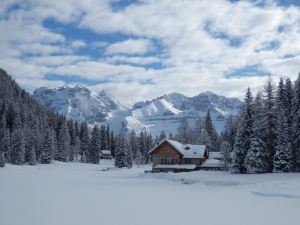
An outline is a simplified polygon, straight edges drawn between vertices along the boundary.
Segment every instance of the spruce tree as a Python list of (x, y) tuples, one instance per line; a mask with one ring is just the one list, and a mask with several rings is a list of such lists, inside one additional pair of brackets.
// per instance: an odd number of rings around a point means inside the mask
[(2, 151), (0, 151), (0, 167), (4, 167), (6, 162), (4, 155), (4, 152)]
[(262, 173), (268, 172), (269, 168), (269, 165), (268, 160), (270, 156), (268, 151), (267, 150), (264, 145), (264, 143), (260, 138), (256, 132), (251, 138), (250, 147), (250, 148), (245, 158), (244, 165), (246, 169), (246, 172), (251, 174)]
[(21, 129), (17, 129), (12, 132), (11, 145), (11, 163), (17, 165), (21, 165), (24, 163), (25, 159), (25, 140), (23, 131)]
[(218, 136), (218, 135), (213, 125), (210, 113), (210, 111), (208, 111), (205, 118), (204, 123), (204, 143), (207, 147), (209, 151), (219, 151)]
[(40, 157), (42, 165), (43, 164), (50, 164), (53, 158), (53, 154), (54, 148), (53, 143), (52, 132), (48, 129), (50, 128), (46, 128), (46, 132), (41, 153), (41, 157)]
[(80, 133), (80, 148), (81, 162), (86, 162), (87, 157), (89, 148), (89, 140), (88, 127), (86, 122), (84, 122), (81, 124)]
[(294, 89), (294, 95), (292, 101), (292, 125), (293, 143), (293, 156), (295, 165), (295, 169), (296, 171), (300, 171), (300, 72), (296, 81), (295, 80)]
[(115, 153), (115, 167), (120, 168), (126, 167), (126, 150), (127, 152), (125, 140), (124, 138), (119, 136), (118, 139), (118, 146)]
[(97, 126), (95, 126), (92, 131), (91, 135), (91, 139), (90, 144), (88, 158), (88, 162), (90, 162), (94, 164), (99, 164), (100, 158), (101, 145), (100, 140), (101, 142), (100, 132)]
[(227, 170), (229, 169), (229, 167), (231, 159), (230, 154), (231, 156), (231, 148), (230, 144), (226, 141), (223, 141), (221, 145), (221, 149), (220, 150), (222, 151), (220, 151), (222, 155), (222, 160), (224, 163), (224, 169)]
[(29, 154), (29, 160), (28, 158), (29, 165), (35, 165), (36, 163), (36, 154), (34, 146), (32, 146), (30, 151)]
[(265, 89), (264, 104), (263, 115), (263, 119), (260, 125), (263, 131), (261, 135), (261, 138), (264, 143), (265, 141), (265, 147), (268, 152), (269, 152), (269, 156), (270, 156), (268, 161), (269, 167), (269, 172), (271, 172), (273, 168), (273, 164), (272, 161), (275, 153), (276, 133), (276, 118), (275, 105), (274, 86), (271, 81), (270, 79), (266, 84)]
[(133, 160), (132, 150), (127, 146), (126, 147), (126, 153), (125, 160), (127, 169), (128, 168), (132, 168)]
[(66, 122), (63, 122), (61, 125), (58, 136), (57, 143), (57, 153), (55, 157), (56, 160), (66, 162), (68, 161), (68, 157), (70, 150), (70, 137), (68, 127)]
[(246, 168), (244, 166), (244, 161), (247, 154), (250, 148), (250, 137), (252, 136), (253, 132), (252, 127), (253, 129), (253, 97), (249, 87), (247, 91), (242, 108), (241, 115), (239, 122), (239, 126), (233, 150), (231, 156), (232, 160), (230, 169), (232, 173), (244, 173), (246, 172)]
[[(188, 142), (188, 134), (189, 126), (188, 122), (186, 118), (183, 118), (180, 122), (180, 123), (177, 129), (177, 137), (178, 135), (177, 139), (178, 141), (184, 144), (187, 144)], [(161, 138), (160, 140), (162, 140)]]
[(291, 140), (290, 135), (290, 128), (289, 130), (286, 114), (284, 109), (281, 109), (281, 110), (277, 119), (277, 135), (278, 133), (277, 143), (275, 147), (275, 151), (276, 150), (273, 162), (274, 168), (274, 172), (289, 172), (293, 171), (294, 166), (293, 165), (293, 156), (292, 145), (290, 141)]

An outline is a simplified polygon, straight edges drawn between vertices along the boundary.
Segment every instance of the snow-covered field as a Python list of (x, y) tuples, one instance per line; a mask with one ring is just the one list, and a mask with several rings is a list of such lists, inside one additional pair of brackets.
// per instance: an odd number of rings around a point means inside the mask
[(193, 224), (220, 225), (300, 225), (300, 174), (233, 175), (223, 172), (204, 172), (156, 174), (144, 174), (143, 171), (151, 167), (128, 169), (111, 169), (106, 172), (104, 168), (112, 166), (110, 161), (101, 160), (101, 165), (93, 165), (77, 163), (62, 163), (56, 162), (50, 165), (24, 166), (16, 166), (8, 165), (0, 171), (0, 225), (118, 225), (122, 224), (127, 225), (189, 225)]

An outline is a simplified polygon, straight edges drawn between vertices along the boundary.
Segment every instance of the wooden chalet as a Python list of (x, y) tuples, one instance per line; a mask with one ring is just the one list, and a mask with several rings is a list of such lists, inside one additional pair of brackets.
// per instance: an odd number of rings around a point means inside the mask
[[(209, 169), (218, 170), (223, 169), (219, 159), (209, 159), (209, 153), (205, 145), (199, 145), (183, 144), (179, 142), (172, 140), (168, 139), (164, 139), (153, 148), (149, 153), (152, 157), (153, 166), (152, 169), (153, 172), (185, 172), (198, 170), (203, 169)], [(214, 163), (212, 165), (210, 161)]]

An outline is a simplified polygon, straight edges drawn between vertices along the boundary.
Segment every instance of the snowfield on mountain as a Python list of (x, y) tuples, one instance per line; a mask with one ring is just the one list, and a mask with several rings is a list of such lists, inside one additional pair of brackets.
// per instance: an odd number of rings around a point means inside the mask
[(209, 109), (214, 125), (218, 131), (222, 131), (227, 118), (231, 115), (237, 115), (240, 109), (241, 102), (235, 98), (227, 98), (223, 96), (219, 96), (211, 92), (203, 92), (196, 96), (192, 97), (188, 97), (179, 93), (173, 93), (165, 95), (149, 101), (135, 103), (131, 109), (125, 107), (114, 97), (108, 91), (103, 90), (98, 94), (88, 88), (76, 85), (78, 86), (72, 87), (66, 86), (58, 88), (39, 88), (34, 91), (34, 97), (50, 109), (65, 115), (69, 118), (80, 121), (86, 120), (90, 126), (105, 124), (109, 124), (115, 133), (127, 133), (133, 129), (137, 134), (143, 130), (149, 131), (153, 136), (158, 135), (163, 131), (168, 134), (171, 133), (175, 134), (179, 125), (184, 117), (188, 122), (192, 128), (199, 117), (203, 118)]
[(49, 165), (21, 166), (6, 165), (6, 167), (0, 170), (0, 224), (9, 225), (29, 224), (34, 225), (80, 225), (85, 224), (92, 225), (96, 224), (113, 225), (119, 224), (136, 225), (170, 224), (175, 225), (189, 224), (226, 225), (299, 225), (300, 191), (300, 173), (284, 174), (240, 175), (235, 175), (225, 172), (218, 172), (202, 171), (186, 173), (175, 173), (145, 174), (144, 171), (150, 169), (150, 165), (139, 168), (125, 169), (115, 169), (111, 160), (102, 160), (99, 165), (55, 162)]

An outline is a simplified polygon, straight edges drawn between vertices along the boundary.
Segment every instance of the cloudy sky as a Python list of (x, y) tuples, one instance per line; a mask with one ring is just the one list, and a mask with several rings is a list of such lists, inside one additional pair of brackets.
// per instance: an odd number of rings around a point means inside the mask
[(128, 106), (139, 100), (150, 99), (166, 93), (179, 92), (191, 96), (207, 90), (231, 97), (242, 97), (247, 86), (257, 90), (270, 75), (275, 82), (280, 77), (290, 77), (294, 80), (300, 70), (300, 0), (275, 0), (245, 1), (211, 0), (66, 0), (0, 0), (0, 66), (6, 70), (25, 88), (29, 91), (41, 86), (55, 87), (67, 84), (71, 86), (75, 84), (81, 84), (98, 91), (105, 88), (118, 98), (122, 103)]

